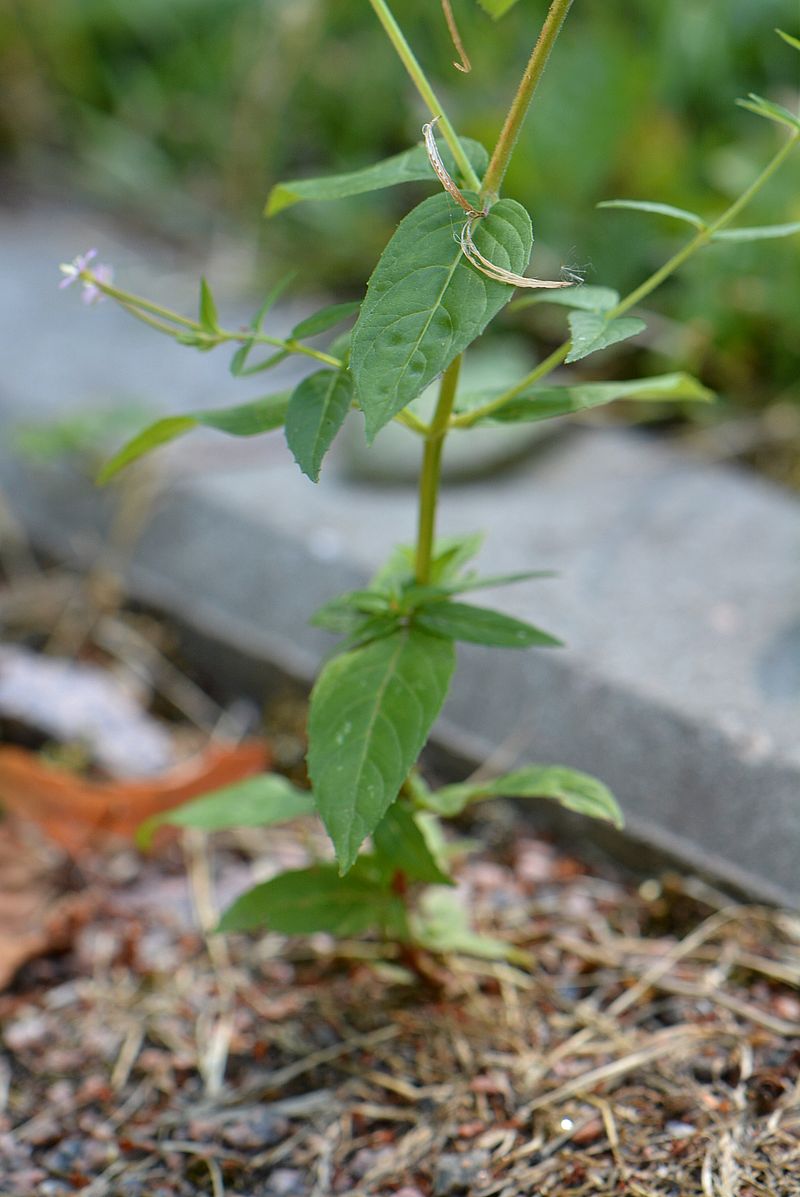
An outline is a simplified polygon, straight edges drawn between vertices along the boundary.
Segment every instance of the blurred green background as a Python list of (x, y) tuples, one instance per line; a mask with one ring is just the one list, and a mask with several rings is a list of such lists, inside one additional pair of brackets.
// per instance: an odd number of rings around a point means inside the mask
[[(254, 291), (290, 267), (298, 271), (297, 287), (357, 296), (396, 220), (430, 188), (407, 187), (328, 205), (300, 205), (266, 223), (260, 214), (269, 188), (282, 178), (356, 168), (417, 142), (425, 112), (364, 0), (8, 0), (0, 9), (0, 151), (3, 174), (19, 194), (77, 195), (129, 221), (200, 247), (214, 229), (252, 236)], [(800, 56), (775, 36), (775, 25), (800, 36), (800, 0), (576, 0), (504, 187), (532, 212), (535, 234), (534, 273), (555, 272), (562, 263), (584, 269), (587, 281), (628, 289), (686, 240), (686, 226), (636, 213), (595, 210), (597, 201), (617, 196), (658, 199), (713, 216), (745, 187), (779, 145), (780, 130), (735, 106), (735, 99), (753, 90), (796, 110), (800, 99)], [(716, 454), (754, 462), (779, 479), (800, 487), (800, 235), (790, 239), (708, 248), (651, 300), (650, 333), (643, 347), (591, 360), (595, 371), (620, 375), (682, 366), (697, 373), (723, 397), (713, 412), (685, 413), (689, 434)], [(460, 131), (491, 146), (547, 5), (544, 0), (523, 0), (496, 24), (471, 0), (452, 0), (473, 72), (460, 74), (438, 0), (395, 0), (394, 9)], [(800, 153), (745, 214), (745, 224), (800, 220)], [(564, 311), (543, 306), (520, 313), (515, 321), (541, 353), (563, 338)]]

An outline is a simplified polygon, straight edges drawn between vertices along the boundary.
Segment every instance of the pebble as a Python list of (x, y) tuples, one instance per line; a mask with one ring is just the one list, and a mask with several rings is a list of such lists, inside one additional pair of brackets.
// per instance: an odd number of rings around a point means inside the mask
[(489, 1178), (487, 1170), (490, 1159), (490, 1153), (484, 1149), (463, 1153), (443, 1153), (437, 1161), (433, 1179), (433, 1197), (448, 1197), (452, 1194), (466, 1193), (487, 1182)]

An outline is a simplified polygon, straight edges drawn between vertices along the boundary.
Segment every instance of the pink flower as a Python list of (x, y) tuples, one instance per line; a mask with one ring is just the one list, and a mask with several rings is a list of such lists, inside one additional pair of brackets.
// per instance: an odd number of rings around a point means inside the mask
[(113, 277), (113, 269), (108, 265), (100, 263), (91, 271), (90, 264), (97, 256), (98, 250), (90, 249), (84, 254), (78, 255), (72, 262), (61, 264), (59, 268), (65, 276), (58, 285), (61, 290), (79, 280), (82, 284), (82, 299), (84, 303), (91, 304), (102, 301), (105, 297), (99, 284), (111, 285)]

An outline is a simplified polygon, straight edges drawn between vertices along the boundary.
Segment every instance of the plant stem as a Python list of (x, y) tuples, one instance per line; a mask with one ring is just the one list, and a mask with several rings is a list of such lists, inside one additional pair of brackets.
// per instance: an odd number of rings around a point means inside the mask
[(435, 522), (441, 472), (442, 449), (447, 433), (454, 404), (461, 364), (461, 354), (453, 360), (441, 379), (437, 406), (425, 439), (419, 489), (419, 510), (415, 568), (416, 583), (424, 585), (430, 582), (431, 567), (435, 532)]
[(392, 14), (385, 0), (370, 0), (373, 10), (426, 105), (433, 117), (439, 117), (439, 127), (451, 150), (465, 183), (476, 192), (480, 186), (480, 181), (464, 151), (457, 134), (427, 78), (424, 71)]
[(481, 187), (481, 197), (490, 205), (496, 200), (515, 145), (534, 93), (545, 68), (551, 51), (572, 4), (572, 0), (551, 0), (550, 8), (508, 113), (493, 153)]
[[(702, 229), (679, 251), (613, 308), (603, 314), (606, 320), (622, 315), (640, 302), (676, 271), (696, 252), (708, 244), (716, 233), (732, 222), (776, 172), (800, 140), (800, 133), (795, 133), (785, 143), (751, 184), (716, 220)], [(451, 428), (467, 428), (490, 416), (550, 373), (566, 359), (572, 342), (568, 339), (518, 383), (490, 402), (454, 418), (450, 422)]]

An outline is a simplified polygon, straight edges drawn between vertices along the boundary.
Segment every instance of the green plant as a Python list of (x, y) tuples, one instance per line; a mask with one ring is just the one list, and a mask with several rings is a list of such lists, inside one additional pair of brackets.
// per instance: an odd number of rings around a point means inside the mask
[[(242, 897), (222, 918), (222, 929), (241, 929), (263, 924), (288, 933), (322, 930), (348, 935), (376, 926), (387, 936), (430, 948), (509, 954), (502, 944), (475, 936), (445, 888), (452, 883), (438, 819), (457, 815), (473, 802), (499, 795), (546, 798), (584, 814), (620, 824), (619, 806), (603, 783), (566, 767), (531, 765), (490, 781), (429, 790), (416, 764), (449, 689), (457, 641), (514, 649), (558, 645), (557, 639), (533, 625), (463, 600), (473, 591), (538, 577), (537, 571), (486, 579), (470, 569), (480, 537), (436, 538), (436, 515), (443, 448), (448, 435), (489, 424), (540, 421), (620, 400), (709, 400), (711, 393), (689, 374), (673, 373), (641, 381), (564, 383), (549, 377), (554, 371), (638, 334), (646, 325), (630, 312), (689, 259), (713, 241), (753, 241), (797, 232), (798, 223), (759, 228), (729, 227), (800, 141), (800, 117), (755, 95), (742, 104), (790, 133), (760, 176), (714, 221), (664, 203), (614, 200), (608, 204), (688, 223), (695, 231), (685, 246), (624, 298), (610, 287), (582, 286), (572, 273), (551, 282), (524, 277), (533, 242), (530, 216), (519, 203), (499, 196), (517, 137), (572, 0), (553, 0), (492, 154), (459, 137), (384, 0), (369, 3), (431, 113), (423, 143), (373, 167), (324, 179), (285, 182), (272, 190), (268, 215), (300, 202), (331, 200), (418, 179), (442, 184), (403, 219), (372, 274), (363, 303), (327, 306), (280, 339), (264, 331), (265, 322), (283, 284), (275, 287), (246, 329), (224, 329), (209, 285), (202, 280), (198, 318), (187, 317), (113, 286), (107, 268), (93, 267), (88, 255), (64, 267), (66, 280), (83, 283), (89, 300), (108, 296), (154, 328), (199, 351), (234, 343), (231, 371), (236, 377), (265, 371), (292, 353), (307, 356), (321, 366), (293, 390), (231, 408), (160, 419), (122, 448), (103, 471), (103, 481), (151, 450), (201, 424), (244, 437), (282, 427), (300, 469), (316, 482), (326, 453), (352, 407), (363, 413), (368, 442), (394, 420), (422, 441), (416, 544), (396, 549), (367, 587), (337, 597), (317, 612), (313, 622), (344, 637), (315, 684), (310, 705), (308, 762), (313, 796), (269, 775), (197, 801), (165, 817), (166, 822), (208, 828), (270, 823), (317, 811), (331, 837), (338, 864), (320, 864), (275, 878)], [(512, 386), (471, 394), (458, 389), (462, 355), (507, 304), (516, 287), (532, 292), (515, 305), (548, 302), (568, 309), (569, 339)], [(355, 325), (321, 352), (306, 342), (356, 317)], [(418, 404), (420, 394), (439, 377), (438, 401), (431, 417)], [(481, 0), (487, 10), (499, 17), (514, 0)]]

